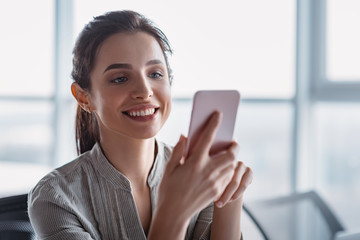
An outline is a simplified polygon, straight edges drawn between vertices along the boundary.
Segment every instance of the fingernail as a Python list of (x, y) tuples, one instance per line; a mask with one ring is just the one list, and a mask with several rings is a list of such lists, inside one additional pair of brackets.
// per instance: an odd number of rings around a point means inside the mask
[(219, 111), (218, 110), (218, 115), (219, 119), (222, 119), (223, 115), (223, 113)]
[(218, 208), (222, 208), (223, 206), (223, 202), (220, 201), (216, 203), (216, 204)]
[(221, 112), (220, 112), (216, 110), (216, 111), (213, 112), (213, 116), (212, 117), (216, 119), (217, 118), (221, 117)]

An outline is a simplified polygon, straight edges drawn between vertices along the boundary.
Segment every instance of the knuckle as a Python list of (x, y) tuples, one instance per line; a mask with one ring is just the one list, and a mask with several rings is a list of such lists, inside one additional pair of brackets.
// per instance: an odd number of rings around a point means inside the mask
[(215, 196), (219, 196), (221, 193), (221, 185), (217, 179), (218, 178), (216, 178), (212, 175), (208, 177), (207, 182), (208, 180), (209, 189), (212, 195)]
[(218, 187), (214, 187), (213, 192), (214, 196), (220, 196), (220, 195), (222, 192), (220, 188)]
[(238, 165), (236, 161), (232, 161), (232, 165), (231, 165), (234, 171), (238, 166)]
[(194, 172), (196, 174), (200, 173), (202, 170), (202, 165), (200, 161), (195, 161), (197, 162), (193, 162), (193, 166), (191, 168), (193, 173)]
[(239, 162), (241, 163), (238, 165), (239, 170), (243, 172), (244, 174), (248, 174), (248, 168), (243, 162)]
[(234, 161), (236, 158), (236, 154), (232, 151), (228, 151), (228, 155), (227, 153), (229, 160)]
[(230, 163), (228, 162), (225, 164), (227, 165), (226, 169), (229, 174), (231, 171), (232, 175), (236, 169), (237, 165), (235, 161), (231, 161)]
[(216, 187), (217, 183), (216, 177), (213, 176), (216, 175), (212, 172), (208, 175), (207, 179), (209, 183), (212, 187)]
[(240, 168), (247, 167), (245, 165), (242, 161), (238, 161), (238, 168)]
[(232, 186), (238, 187), (240, 185), (241, 181), (240, 179), (236, 178), (231, 181)]
[(246, 167), (245, 170), (245, 172), (249, 178), (252, 178), (253, 176), (253, 172), (251, 168), (250, 167)]
[(219, 191), (218, 187), (214, 184), (211, 184), (211, 185), (210, 189), (209, 187), (211, 195), (214, 196), (218, 196), (219, 195)]

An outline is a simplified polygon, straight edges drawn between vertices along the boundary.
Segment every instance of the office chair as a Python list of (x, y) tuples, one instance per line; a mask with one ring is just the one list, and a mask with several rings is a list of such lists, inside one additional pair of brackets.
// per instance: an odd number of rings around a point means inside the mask
[(255, 223), (265, 240), (271, 239), (272, 240), (306, 240), (310, 239), (329, 240), (333, 240), (337, 232), (345, 230), (344, 228), (331, 210), (315, 191), (310, 191), (303, 193), (296, 193), (289, 196), (275, 198), (267, 200), (248, 202), (244, 205), (244, 210)]
[(35, 239), (35, 234), (33, 229), (30, 223), (29, 218), (27, 214), (27, 194), (22, 194), (24, 195), (19, 195), (2, 198), (0, 198), (0, 240), (31, 240)]
[(360, 231), (358, 230), (355, 232), (349, 231), (345, 231), (339, 232), (337, 233), (334, 240), (359, 240), (360, 238)]

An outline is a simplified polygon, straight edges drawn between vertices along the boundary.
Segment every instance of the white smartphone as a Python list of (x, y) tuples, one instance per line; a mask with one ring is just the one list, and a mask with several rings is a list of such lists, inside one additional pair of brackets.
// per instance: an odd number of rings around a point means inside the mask
[(237, 112), (240, 99), (240, 93), (236, 90), (202, 90), (195, 93), (193, 100), (193, 105), (188, 135), (188, 139), (186, 149), (186, 156), (187, 156), (197, 140), (198, 136), (202, 131), (208, 119), (214, 111), (218, 111), (222, 113), (222, 120), (213, 143), (210, 150), (210, 155), (216, 153), (229, 147), (233, 140), (233, 136), (235, 125)]

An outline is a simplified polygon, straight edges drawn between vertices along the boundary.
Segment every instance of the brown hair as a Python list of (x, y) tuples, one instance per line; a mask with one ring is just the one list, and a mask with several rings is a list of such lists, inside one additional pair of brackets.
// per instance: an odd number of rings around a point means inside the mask
[[(120, 33), (127, 33), (144, 32), (149, 34), (155, 38), (159, 44), (164, 54), (168, 70), (170, 82), (172, 81), (172, 72), (168, 60), (168, 56), (172, 54), (172, 50), (168, 40), (164, 33), (157, 27), (153, 23), (153, 22), (142, 15), (133, 11), (126, 10), (109, 12), (103, 15), (96, 17), (84, 27), (77, 40), (73, 52), (73, 64), (72, 77), (79, 86), (87, 91), (91, 90), (90, 74), (94, 66), (96, 54), (101, 43), (113, 34)], [(98, 124), (94, 114), (86, 112), (78, 105), (77, 107), (75, 133), (77, 153), (81, 154), (91, 149), (100, 139)]]

